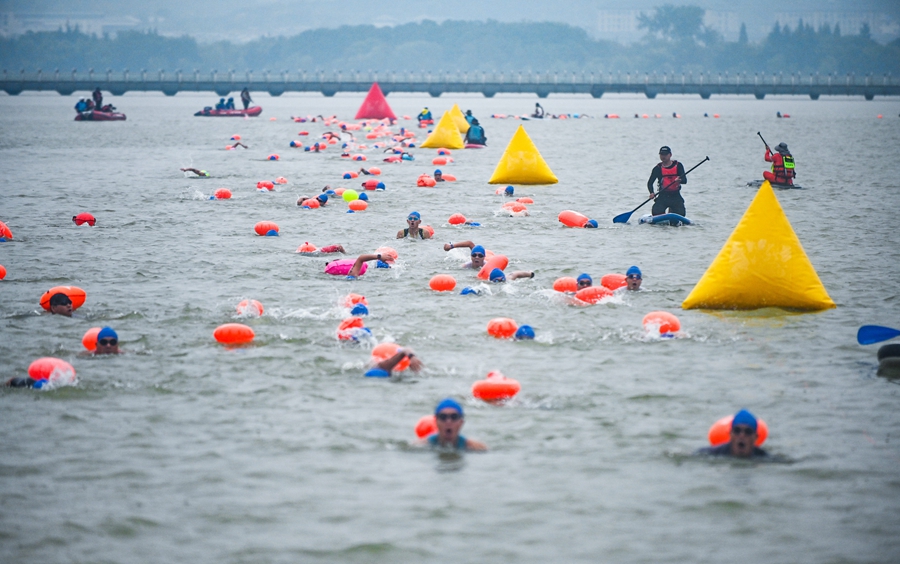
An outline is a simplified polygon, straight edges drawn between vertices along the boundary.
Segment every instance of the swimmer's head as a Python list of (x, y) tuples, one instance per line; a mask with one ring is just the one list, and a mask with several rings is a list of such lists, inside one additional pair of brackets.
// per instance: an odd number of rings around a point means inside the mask
[(108, 327), (103, 327), (97, 335), (98, 340), (106, 338), (118, 339), (118, 336), (115, 330), (107, 326)]
[(50, 299), (49, 303), (50, 307), (56, 306), (67, 305), (71, 305), (72, 303), (71, 299), (65, 294), (60, 292), (53, 295)]
[(479, 291), (470, 287), (464, 287), (460, 293), (460, 295), (479, 295)]
[(494, 268), (490, 273), (489, 278), (492, 283), (498, 283), (505, 282), (506, 278), (505, 274), (502, 270), (498, 268)]
[(630, 277), (635, 276), (638, 278), (641, 278), (642, 274), (641, 270), (636, 266), (631, 266), (626, 272), (626, 277)]
[(369, 311), (365, 305), (361, 303), (356, 303), (349, 313), (354, 316), (361, 316), (368, 315)]
[(598, 228), (599, 225), (597, 221), (593, 219), (589, 219), (586, 223), (584, 227), (587, 228)]
[(358, 199), (362, 201), (368, 201), (368, 195), (365, 193), (361, 193), (358, 195)]
[(586, 273), (582, 273), (582, 274), (578, 276), (576, 280), (577, 282), (577, 286), (580, 288), (588, 287), (592, 286), (592, 280), (591, 276)]
[(436, 169), (434, 172), (434, 176), (437, 176), (442, 175), (442, 171), (440, 169)]
[(517, 330), (514, 336), (514, 340), (530, 340), (535, 338), (535, 333), (532, 327), (528, 325), (521, 325)]
[(737, 426), (746, 426), (755, 431), (757, 430), (757, 420), (752, 413), (742, 408), (734, 417), (732, 421), (732, 430)]
[(420, 222), (421, 221), (421, 217), (420, 213), (416, 211), (413, 211), (409, 213), (407, 220), (410, 223), (416, 222)]
[(464, 412), (462, 406), (457, 402), (451, 398), (446, 398), (437, 405), (435, 409), (435, 415), (448, 408), (454, 410), (458, 413), (460, 417), (464, 417)]
[(479, 245), (475, 245), (471, 250), (471, 255), (475, 255), (480, 253), (483, 257), (485, 254), (485, 250), (483, 246)]
[(642, 274), (640, 270), (637, 266), (632, 266), (627, 270), (626, 275), (626, 283), (628, 290), (633, 290), (631, 291), (639, 290), (642, 282)]
[(754, 453), (755, 444), (757, 439), (757, 419), (748, 411), (743, 409), (733, 416), (730, 434), (730, 452), (732, 456), (744, 458), (751, 457)]
[(512, 195), (514, 192), (514, 187), (510, 185), (508, 185), (505, 189), (505, 193), (508, 195)]
[(328, 199), (328, 195), (327, 195), (323, 193), (319, 195), (315, 198), (322, 204), (327, 203)]

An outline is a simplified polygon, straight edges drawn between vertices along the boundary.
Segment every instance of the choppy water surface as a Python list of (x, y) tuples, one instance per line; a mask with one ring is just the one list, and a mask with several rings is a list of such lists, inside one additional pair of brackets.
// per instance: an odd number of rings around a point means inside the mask
[[(896, 209), (900, 102), (886, 100), (550, 98), (543, 105), (551, 112), (682, 114), (682, 118), (526, 122), (527, 130), (560, 180), (556, 186), (517, 188), (535, 199), (530, 218), (497, 216), (502, 201), (486, 182), (519, 121), (488, 119), (490, 113), (525, 113), (534, 106), (529, 97), (389, 97), (396, 113), (415, 115), (424, 104), (439, 112), (456, 102), (483, 119), (490, 148), (455, 153), (458, 182), (431, 190), (414, 187), (418, 174), (433, 171), (431, 150), (416, 150), (416, 162), (383, 166), (387, 192), (372, 194), (369, 212), (349, 215), (342, 204), (314, 211), (296, 209), (296, 196), (343, 184), (339, 174), (353, 167), (331, 149), (317, 156), (286, 147), (301, 129), (322, 133), (322, 124), (294, 124), (288, 116), (322, 113), (352, 118), (361, 97), (258, 97), (265, 113), (257, 120), (193, 118), (214, 96), (130, 95), (113, 100), (129, 117), (125, 123), (73, 123), (73, 96), (0, 96), (0, 218), (14, 230), (16, 241), (0, 244), (0, 261), (10, 272), (0, 284), (0, 378), (22, 376), (34, 358), (57, 355), (78, 369), (78, 386), (48, 391), (0, 390), (4, 428), (0, 466), (0, 560), (7, 562), (421, 562), (425, 561), (504, 562), (892, 562), (899, 558), (900, 387), (876, 374), (875, 348), (855, 345), (855, 330), (866, 322), (897, 326), (900, 285)], [(680, 311), (680, 304), (714, 257), (755, 193), (743, 185), (766, 169), (757, 132), (792, 147), (804, 191), (778, 192), (779, 199), (838, 309), (820, 313)], [(663, 143), (689, 166), (710, 155), (683, 191), (694, 227), (675, 229), (610, 223), (646, 198), (645, 182)], [(352, 291), (368, 296), (374, 336), (412, 346), (427, 363), (423, 374), (388, 381), (363, 378), (368, 348), (339, 344), (333, 331), (346, 314), (339, 298)], [(693, 459), (713, 421), (742, 407), (753, 409), (772, 429), (766, 448), (791, 462), (759, 465)], [(436, 273), (454, 273), (462, 286), (474, 282), (457, 251), (444, 253), (442, 243), (470, 239), (511, 257), (511, 268), (534, 270), (537, 275), (479, 297), (432, 293), (426, 283)], [(492, 447), (485, 455), (444, 456), (412, 449), (414, 423), (448, 394), (466, 400), (466, 433)], [(622, 272), (633, 263), (643, 268), (645, 291), (589, 308), (571, 307), (548, 291), (558, 276)], [(400, 252), (399, 269), (373, 271), (355, 283), (323, 275), (324, 260), (293, 253), (302, 242), (343, 244), (353, 256), (388, 243)], [(233, 352), (213, 343), (214, 327), (235, 320), (234, 306), (242, 297), (261, 300), (267, 313), (254, 321), (256, 345)], [(471, 384), (494, 368), (522, 382), (522, 393), (507, 406), (491, 406), (468, 399)], [(89, 299), (72, 320), (40, 313), (37, 301), (46, 288), (64, 283), (84, 287)], [(113, 325), (129, 354), (111, 358), (82, 357), (81, 336), (90, 326)], [(639, 326), (644, 313), (671, 310), (683, 321), (684, 337), (671, 340), (645, 339)], [(485, 323), (499, 315), (536, 327), (537, 342), (505, 342), (486, 336)], [(394, 241), (412, 209), (437, 230), (435, 242)], [(599, 230), (564, 230), (555, 218), (562, 209), (576, 209), (601, 221)], [(280, 238), (256, 237), (251, 227), (263, 219), (280, 224)], [(272, 193), (256, 193), (256, 181), (284, 175), (291, 182)], [(478, 230), (448, 226), (445, 220), (456, 211), (484, 225)], [(96, 228), (77, 228), (69, 218), (84, 210), (98, 216)], [(214, 180), (184, 178), (182, 165), (210, 170)], [(236, 132), (252, 147), (246, 151), (222, 150)], [(235, 192), (230, 202), (204, 199), (219, 186)]]

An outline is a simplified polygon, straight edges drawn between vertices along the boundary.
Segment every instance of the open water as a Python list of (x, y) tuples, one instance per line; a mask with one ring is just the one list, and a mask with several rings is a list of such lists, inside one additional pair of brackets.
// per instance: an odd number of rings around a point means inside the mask
[[(875, 348), (855, 344), (860, 324), (899, 325), (900, 252), (896, 213), (900, 101), (712, 98), (554, 97), (541, 101), (548, 112), (618, 113), (622, 120), (490, 120), (490, 113), (527, 113), (534, 97), (389, 97), (397, 115), (448, 109), (455, 101), (478, 116), (487, 129), (489, 149), (454, 152), (457, 183), (416, 189), (416, 176), (432, 170), (433, 150), (415, 150), (416, 162), (388, 165), (372, 150), (367, 165), (382, 164), (387, 191), (372, 194), (368, 212), (346, 215), (343, 202), (318, 210), (298, 210), (296, 196), (317, 193), (323, 185), (357, 187), (339, 179), (352, 165), (332, 149), (316, 155), (287, 148), (301, 128), (319, 135), (323, 124), (293, 124), (289, 115), (325, 114), (351, 119), (362, 97), (257, 96), (265, 112), (256, 119), (193, 118), (191, 113), (215, 101), (213, 95), (130, 95), (113, 99), (128, 122), (74, 123), (74, 96), (0, 96), (0, 215), (16, 236), (0, 246), (0, 261), (10, 273), (0, 284), (0, 378), (24, 376), (30, 361), (46, 355), (67, 359), (78, 371), (78, 385), (48, 391), (0, 390), (0, 562), (83, 562), (285, 563), (290, 562), (896, 562), (900, 557), (900, 386), (876, 375)], [(743, 185), (766, 170), (759, 130), (771, 145), (785, 140), (795, 156), (802, 190), (777, 192), (779, 199), (837, 308), (819, 313), (681, 311), (680, 303), (710, 264), (755, 193)], [(689, 167), (709, 155), (683, 190), (692, 228), (637, 226), (612, 224), (610, 219), (646, 199), (646, 179), (664, 143)], [(516, 190), (535, 199), (529, 218), (505, 217), (488, 179), (514, 129), (522, 122), (561, 183)], [(366, 321), (376, 338), (412, 346), (427, 365), (424, 372), (387, 381), (362, 377), (370, 350), (336, 341), (335, 328), (348, 313), (339, 303), (348, 291), (366, 295), (372, 314)], [(763, 464), (693, 458), (713, 421), (746, 406), (770, 424), (767, 449), (787, 461)], [(414, 449), (414, 423), (446, 395), (465, 400), (465, 434), (490, 445), (486, 454), (445, 455)], [(644, 271), (644, 290), (592, 307), (572, 307), (549, 290), (558, 276), (622, 272), (634, 263)], [(477, 296), (459, 296), (459, 287), (476, 283), (460, 252), (444, 253), (442, 243), (468, 239), (510, 256), (512, 269), (535, 270), (536, 276)], [(325, 261), (293, 252), (304, 242), (345, 245), (351, 256), (389, 244), (400, 252), (399, 266), (350, 282), (322, 274)], [(267, 308), (263, 318), (245, 320), (258, 334), (252, 347), (228, 351), (211, 338), (215, 326), (236, 320), (235, 305), (243, 298), (259, 299)], [(494, 368), (521, 382), (523, 392), (506, 406), (471, 400), (470, 385)], [(73, 319), (42, 314), (37, 300), (50, 286), (82, 286), (89, 298)], [(117, 330), (127, 355), (85, 357), (79, 340), (87, 328), (109, 324)], [(642, 316), (659, 308), (677, 313), (683, 324), (682, 338), (662, 340), (643, 335)], [(501, 315), (534, 326), (535, 342), (498, 341), (486, 335), (486, 322)], [(412, 209), (436, 229), (435, 241), (396, 241), (394, 235)], [(555, 218), (565, 208), (599, 219), (601, 230), (565, 230)], [(457, 276), (457, 293), (434, 294), (426, 284), (438, 272)], [(257, 237), (252, 226), (263, 219), (279, 223), (281, 237)], [(450, 227), (445, 221), (455, 211), (483, 224), (480, 228)], [(98, 217), (97, 227), (75, 227), (70, 218), (85, 210)], [(257, 180), (288, 178), (274, 193), (256, 193)], [(210, 170), (214, 179), (184, 178), (182, 165)], [(241, 134), (249, 150), (223, 151), (232, 134)], [(235, 192), (229, 202), (205, 199), (219, 186)], [(662, 119), (633, 119), (634, 112), (664, 115)]]

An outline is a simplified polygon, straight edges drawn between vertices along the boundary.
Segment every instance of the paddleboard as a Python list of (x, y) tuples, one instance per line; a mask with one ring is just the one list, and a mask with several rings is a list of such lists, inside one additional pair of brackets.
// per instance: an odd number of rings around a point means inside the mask
[(475, 144), (470, 143), (465, 145), (466, 150), (467, 149), (481, 149), (486, 147), (486, 145), (476, 144)]
[[(791, 185), (787, 185), (772, 183), (772, 187), (778, 189), (803, 189), (803, 187), (797, 184)], [(765, 180), (755, 180), (747, 183), (747, 186), (757, 188), (761, 187)]]
[(648, 214), (641, 217), (638, 224), (667, 225), (675, 226), (686, 225), (691, 225), (692, 223), (690, 219), (680, 215), (671, 213), (655, 216)]

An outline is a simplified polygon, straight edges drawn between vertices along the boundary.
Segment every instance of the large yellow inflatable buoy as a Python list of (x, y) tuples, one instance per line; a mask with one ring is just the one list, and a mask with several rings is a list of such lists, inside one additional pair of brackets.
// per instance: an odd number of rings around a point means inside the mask
[(746, 310), (767, 307), (777, 307), (814, 311), (836, 307), (818, 276), (777, 199), (769, 182), (765, 182), (721, 250), (700, 280), (682, 304), (683, 309), (739, 309)]
[(495, 169), (489, 181), (490, 184), (508, 184), (535, 185), (556, 184), (558, 180), (543, 158), (521, 124), (510, 141)]
[(449, 110), (450, 116), (457, 127), (460, 133), (464, 135), (469, 129), (470, 125), (465, 116), (459, 107), (458, 104), (454, 104), (452, 108)]
[(448, 112), (444, 112), (440, 120), (435, 128), (432, 132), (420, 146), (423, 148), (431, 148), (464, 149), (464, 144), (463, 139), (460, 135), (458, 127)]

